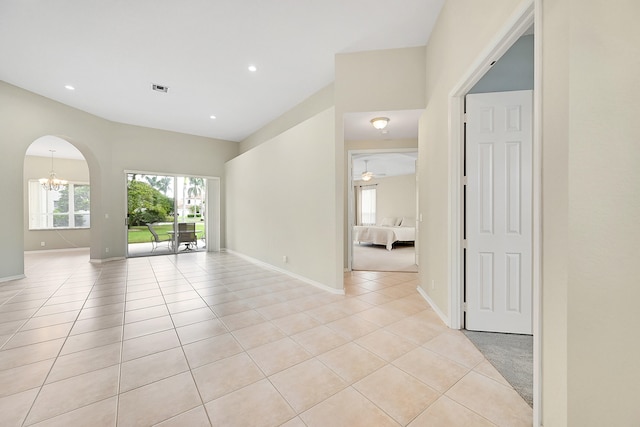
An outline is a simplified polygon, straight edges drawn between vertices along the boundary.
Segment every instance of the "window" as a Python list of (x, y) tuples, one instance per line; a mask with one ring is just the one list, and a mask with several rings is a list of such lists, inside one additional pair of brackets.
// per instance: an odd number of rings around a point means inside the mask
[(361, 225), (374, 225), (376, 222), (376, 188), (363, 188), (361, 191)]
[(55, 191), (48, 191), (36, 180), (29, 180), (29, 229), (79, 228), (90, 228), (90, 185), (85, 183), (70, 183)]

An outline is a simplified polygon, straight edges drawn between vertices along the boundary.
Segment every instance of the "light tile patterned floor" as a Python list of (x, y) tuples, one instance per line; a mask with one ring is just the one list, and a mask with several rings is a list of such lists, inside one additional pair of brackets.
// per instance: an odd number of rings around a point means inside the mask
[(355, 272), (345, 275), (346, 296), (333, 295), (275, 271), (268, 270), (228, 253), (196, 253), (133, 259), (91, 265), (86, 250), (63, 252), (39, 252), (25, 255), (26, 279), (0, 284), (0, 426), (278, 426), (531, 426), (532, 410), (460, 332), (447, 329), (416, 291), (417, 277), (414, 273)]

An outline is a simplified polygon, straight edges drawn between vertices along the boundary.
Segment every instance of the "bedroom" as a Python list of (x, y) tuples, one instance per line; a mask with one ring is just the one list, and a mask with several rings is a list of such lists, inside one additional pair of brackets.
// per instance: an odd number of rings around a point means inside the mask
[(417, 151), (406, 149), (404, 150), (387, 150), (383, 152), (364, 152), (352, 154), (352, 172), (353, 188), (351, 200), (351, 214), (352, 270), (400, 271), (417, 272), (416, 257), (416, 169)]

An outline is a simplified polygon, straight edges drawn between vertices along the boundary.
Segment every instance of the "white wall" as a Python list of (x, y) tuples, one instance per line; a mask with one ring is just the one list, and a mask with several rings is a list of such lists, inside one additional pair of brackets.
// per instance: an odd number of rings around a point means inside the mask
[[(39, 250), (60, 249), (90, 246), (90, 229), (82, 229), (34, 230), (29, 230), (28, 180), (47, 177), (51, 167), (51, 159), (46, 157), (25, 156), (24, 161), (23, 223), (24, 233), (24, 251)], [(74, 182), (85, 182), (90, 183), (89, 172), (86, 160), (56, 159), (54, 164), (56, 173), (58, 178)], [(45, 246), (41, 247), (41, 242), (45, 242)]]
[[(334, 161), (334, 109), (330, 108), (229, 161), (226, 166), (226, 180), (227, 248), (290, 272), (333, 289), (342, 290), (342, 270), (336, 271), (335, 262), (335, 249), (338, 245), (334, 232), (336, 228), (335, 213), (336, 206), (335, 189), (336, 172)], [(283, 262), (282, 256), (288, 257), (288, 262)]]
[[(126, 240), (124, 225), (126, 210), (124, 169), (133, 169), (191, 175), (224, 176), (224, 163), (238, 153), (238, 143), (114, 123), (18, 88), (0, 81), (0, 143), (3, 154), (0, 158), (0, 178), (5, 182), (14, 184), (0, 186), (0, 199), (9, 206), (23, 207), (23, 171), (26, 149), (35, 140), (44, 135), (60, 136), (78, 148), (86, 159), (90, 172), (92, 221), (91, 230), (90, 255), (92, 259), (101, 260), (124, 256)], [(0, 280), (23, 275), (24, 227), (24, 209), (3, 209), (1, 219), (5, 222), (20, 225), (4, 231), (5, 245), (0, 245)]]

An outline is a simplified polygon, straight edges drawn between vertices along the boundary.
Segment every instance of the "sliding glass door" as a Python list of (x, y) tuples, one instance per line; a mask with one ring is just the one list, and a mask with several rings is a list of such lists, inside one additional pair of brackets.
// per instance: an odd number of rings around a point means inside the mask
[(182, 253), (206, 250), (206, 180), (202, 178), (142, 173), (127, 173), (127, 256), (131, 257)]

